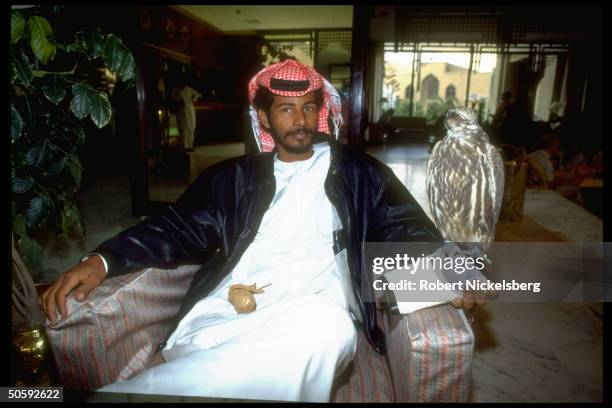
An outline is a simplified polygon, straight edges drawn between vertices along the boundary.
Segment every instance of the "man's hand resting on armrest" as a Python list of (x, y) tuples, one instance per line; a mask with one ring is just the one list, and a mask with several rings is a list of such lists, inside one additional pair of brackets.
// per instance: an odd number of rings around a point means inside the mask
[(452, 300), (451, 303), (454, 307), (459, 309), (463, 309), (467, 311), (471, 310), (475, 306), (482, 306), (486, 304), (488, 300), (494, 300), (498, 298), (499, 294), (498, 292), (493, 290), (483, 291), (470, 290), (465, 292), (464, 290), (463, 297), (457, 297)]
[(479, 306), (486, 304), (486, 300), (472, 297), (474, 296), (465, 295), (467, 296), (454, 298), (451, 302), (452, 306), (459, 309), (464, 309), (467, 311), (471, 310), (475, 304)]
[(93, 255), (60, 276), (44, 293), (41, 300), (45, 314), (51, 322), (55, 322), (57, 310), (63, 318), (67, 318), (66, 300), (67, 296), (76, 288), (74, 293), (77, 300), (81, 301), (87, 298), (87, 297), (92, 290), (99, 286), (106, 276), (106, 272), (103, 260), (99, 255)]

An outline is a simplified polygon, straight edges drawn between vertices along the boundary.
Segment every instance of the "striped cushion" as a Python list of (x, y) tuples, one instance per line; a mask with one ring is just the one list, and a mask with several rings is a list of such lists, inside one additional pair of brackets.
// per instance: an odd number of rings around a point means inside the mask
[(423, 309), (407, 315), (385, 315), (385, 322), (389, 364), (392, 374), (397, 402), (433, 402), (468, 401), (474, 344), (474, 334), (462, 310), (458, 310), (447, 303), (439, 306)]
[(178, 311), (183, 297), (198, 266), (188, 265), (173, 270), (149, 269), (109, 279), (93, 291), (85, 301), (79, 302), (69, 295), (67, 302), (68, 318), (57, 320), (53, 325), (47, 320), (46, 331), (61, 379), (65, 388), (79, 390), (93, 390), (116, 381), (129, 379), (154, 363), (154, 352), (171, 328), (172, 320)]
[[(347, 368), (335, 381), (333, 386), (331, 400), (333, 402), (395, 402), (393, 383), (386, 357), (377, 353), (368, 342), (361, 327), (357, 328), (358, 336), (357, 349), (354, 361)], [(382, 312), (378, 310), (379, 318), (379, 322), (382, 318)]]

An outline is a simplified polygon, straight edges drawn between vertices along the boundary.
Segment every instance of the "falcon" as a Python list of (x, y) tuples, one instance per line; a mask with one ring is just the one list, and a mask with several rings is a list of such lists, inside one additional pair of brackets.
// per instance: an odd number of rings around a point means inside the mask
[(474, 245), (459, 245), (465, 248), (469, 247), (478, 253), (485, 254), (494, 238), (496, 223), (499, 217), (504, 187), (504, 175), (503, 160), (497, 148), (489, 143), (489, 138), (478, 123), (476, 111), (468, 108), (456, 108), (448, 111), (445, 119), (446, 135), (433, 148), (426, 172), (426, 186), (429, 205), (434, 222), (446, 240), (461, 243), (474, 243)]

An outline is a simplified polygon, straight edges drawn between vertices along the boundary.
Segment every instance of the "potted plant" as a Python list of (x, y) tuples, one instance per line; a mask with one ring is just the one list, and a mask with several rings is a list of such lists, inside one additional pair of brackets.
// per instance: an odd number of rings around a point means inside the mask
[[(60, 235), (72, 230), (82, 231), (82, 221), (74, 199), (81, 182), (82, 169), (80, 153), (85, 141), (84, 121), (92, 121), (98, 129), (112, 125), (113, 111), (109, 97), (115, 82), (125, 82), (128, 87), (134, 85), (136, 78), (134, 57), (117, 35), (104, 33), (98, 28), (85, 32), (75, 32), (65, 39), (54, 36), (53, 23), (64, 6), (12, 6), (11, 15), (10, 85), (11, 99), (10, 113), (11, 119), (11, 189), (13, 252), (13, 305), (20, 322), (30, 328), (41, 327), (44, 320), (39, 308), (36, 290), (28, 268), (36, 268), (42, 261), (43, 248), (37, 240), (37, 233), (46, 228)], [(97, 68), (95, 76), (92, 67)]]

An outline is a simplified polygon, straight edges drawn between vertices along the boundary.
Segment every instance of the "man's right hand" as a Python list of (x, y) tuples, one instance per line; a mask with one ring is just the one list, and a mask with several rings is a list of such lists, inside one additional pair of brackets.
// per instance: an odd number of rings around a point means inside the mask
[(93, 255), (63, 274), (43, 294), (41, 300), (42, 306), (45, 314), (51, 322), (55, 322), (56, 318), (56, 314), (58, 310), (62, 318), (67, 318), (66, 300), (67, 296), (76, 288), (74, 293), (77, 300), (81, 301), (87, 298), (87, 297), (92, 290), (99, 286), (106, 276), (104, 264), (101, 258), (97, 255)]

